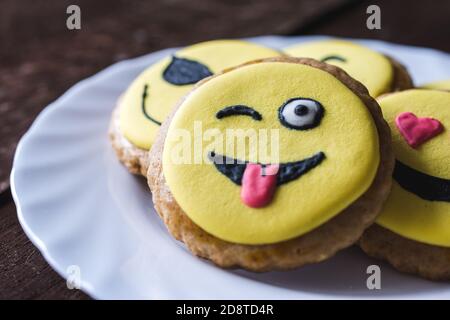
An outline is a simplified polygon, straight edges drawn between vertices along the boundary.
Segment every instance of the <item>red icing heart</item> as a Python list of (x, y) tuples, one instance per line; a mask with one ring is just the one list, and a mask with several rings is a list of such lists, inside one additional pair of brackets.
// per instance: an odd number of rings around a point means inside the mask
[(249, 163), (246, 166), (242, 179), (241, 197), (242, 202), (246, 205), (253, 208), (260, 208), (270, 204), (276, 189), (278, 165), (268, 165), (263, 168), (261, 164)]
[(395, 120), (396, 125), (402, 135), (406, 141), (411, 147), (416, 148), (423, 143), (434, 137), (443, 131), (443, 127), (441, 123), (437, 120), (432, 118), (419, 118), (414, 114), (410, 112), (405, 112), (398, 115)]

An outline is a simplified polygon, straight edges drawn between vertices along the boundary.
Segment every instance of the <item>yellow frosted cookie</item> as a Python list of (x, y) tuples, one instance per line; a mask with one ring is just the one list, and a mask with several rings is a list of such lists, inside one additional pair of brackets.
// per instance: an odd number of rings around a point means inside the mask
[[(380, 98), (379, 102), (392, 131), (394, 152), (397, 160), (393, 176), (394, 178), (393, 189), (377, 222), (379, 226), (369, 231), (362, 241), (364, 247), (369, 254), (384, 257), (401, 270), (418, 274), (433, 279), (450, 279), (450, 138), (449, 134), (450, 122), (450, 92), (434, 90), (416, 89), (393, 94)], [(383, 243), (389, 238), (389, 246)]]
[(356, 241), (364, 229), (374, 220), (389, 190), (393, 160), (390, 150), (390, 136), (376, 102), (368, 96), (363, 87), (335, 67), (310, 59), (298, 59), (285, 57), (256, 61), (209, 78), (191, 91), (162, 129), (151, 151), (148, 179), (156, 208), (175, 237), (185, 242), (191, 251), (222, 266), (236, 265), (253, 270), (291, 267), (322, 260)]
[(399, 63), (384, 55), (368, 48), (348, 41), (334, 40), (309, 42), (291, 46), (284, 50), (285, 53), (292, 56), (313, 58), (317, 60), (338, 66), (344, 70), (357, 80), (366, 86), (370, 94), (374, 97), (380, 96), (381, 94), (405, 89), (412, 87), (412, 82), (406, 70)]

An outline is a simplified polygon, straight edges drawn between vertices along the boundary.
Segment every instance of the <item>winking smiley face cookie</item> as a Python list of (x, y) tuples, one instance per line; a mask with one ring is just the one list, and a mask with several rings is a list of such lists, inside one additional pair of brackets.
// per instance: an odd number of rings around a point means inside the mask
[[(290, 268), (326, 259), (337, 251), (354, 243), (376, 217), (389, 190), (393, 163), (388, 128), (381, 116), (379, 108), (364, 88), (339, 69), (310, 59), (276, 58), (253, 62), (233, 69), (203, 81), (181, 101), (176, 111), (163, 126), (157, 139), (151, 150), (148, 180), (156, 209), (175, 238), (184, 242), (193, 253), (210, 260), (223, 267), (241, 267), (256, 271)], [(196, 125), (205, 132), (216, 133), (245, 129), (274, 131), (278, 133), (277, 161), (253, 147), (255, 141), (229, 147), (232, 141), (204, 143), (200, 152), (203, 161), (196, 163)], [(187, 152), (187, 161), (180, 161), (180, 151)]]

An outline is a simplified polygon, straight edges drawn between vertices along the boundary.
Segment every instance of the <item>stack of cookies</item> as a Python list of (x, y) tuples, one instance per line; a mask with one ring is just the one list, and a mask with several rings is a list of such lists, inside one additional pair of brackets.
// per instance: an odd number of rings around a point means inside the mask
[(325, 260), (345, 248), (357, 243), (369, 255), (389, 261), (398, 270), (437, 280), (450, 280), (450, 154), (448, 130), (450, 126), (450, 94), (443, 83), (431, 84), (425, 88), (415, 90), (407, 70), (393, 58), (351, 42), (330, 40), (298, 44), (280, 51), (249, 42), (233, 40), (217, 40), (186, 47), (152, 65), (137, 77), (119, 99), (111, 118), (110, 139), (119, 159), (130, 172), (147, 178), (156, 210), (174, 238), (183, 242), (194, 255), (207, 259), (224, 268), (242, 268), (253, 271), (285, 270)]

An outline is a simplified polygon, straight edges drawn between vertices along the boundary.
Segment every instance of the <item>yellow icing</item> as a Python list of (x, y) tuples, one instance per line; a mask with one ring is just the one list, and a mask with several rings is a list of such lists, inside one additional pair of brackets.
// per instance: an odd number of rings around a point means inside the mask
[[(168, 185), (177, 202), (190, 218), (203, 229), (220, 239), (243, 244), (262, 244), (279, 242), (299, 236), (319, 226), (338, 214), (366, 191), (372, 182), (379, 164), (379, 147), (377, 131), (370, 114), (361, 100), (341, 82), (327, 72), (305, 65), (282, 62), (264, 62), (239, 68), (208, 81), (189, 95), (175, 115), (167, 133), (163, 155), (163, 172)], [(194, 133), (194, 121), (201, 121), (202, 131), (214, 128), (223, 133), (228, 129), (277, 129), (279, 134), (279, 162), (299, 161), (322, 150), (327, 158), (319, 165), (298, 179), (278, 187), (273, 200), (268, 206), (256, 209), (245, 206), (240, 199), (241, 187), (233, 183), (210, 163), (194, 164), (177, 164), (173, 157), (174, 150), (179, 149), (181, 131), (186, 131), (191, 138)], [(325, 110), (321, 125), (309, 130), (292, 130), (281, 125), (278, 116), (278, 109), (285, 101), (296, 97), (311, 98), (320, 102)], [(238, 104), (250, 106), (262, 114), (263, 119), (258, 122), (247, 116), (232, 116), (218, 120), (214, 114), (224, 107)], [(253, 162), (268, 163), (268, 159), (247, 145), (245, 150), (235, 150), (245, 154), (245, 159)], [(194, 149), (194, 137), (188, 147), (193, 159), (200, 151)], [(213, 148), (204, 142), (203, 152), (207, 153)]]
[[(165, 81), (162, 74), (171, 61), (171, 57), (166, 57), (148, 68), (136, 78), (127, 90), (120, 102), (120, 130), (131, 143), (140, 148), (145, 149), (150, 149), (160, 125), (155, 124), (145, 117), (142, 111), (142, 98), (144, 85), (148, 84), (148, 96), (146, 102), (146, 111), (154, 118), (161, 122), (166, 118), (179, 99), (191, 90), (194, 85), (174, 85)], [(224, 69), (252, 60), (280, 55), (278, 51), (252, 43), (238, 40), (216, 40), (196, 44), (185, 48), (175, 53), (177, 57), (197, 61), (205, 65), (214, 73), (220, 72)]]
[(421, 87), (423, 88), (430, 89), (434, 89), (450, 91), (450, 80), (441, 80), (443, 81), (438, 81), (430, 83), (425, 84)]
[(311, 42), (292, 46), (285, 49), (284, 52), (290, 55), (298, 57), (306, 57), (313, 58), (317, 60), (321, 60), (328, 56), (341, 56), (347, 60), (345, 63), (337, 60), (330, 60), (325, 62), (338, 66), (343, 69), (351, 76), (359, 81), (366, 86), (371, 96), (376, 97), (382, 94), (390, 91), (393, 80), (393, 69), (389, 60), (383, 55), (363, 46), (351, 42), (334, 40)]
[[(408, 166), (416, 170), (429, 175), (446, 179), (450, 179), (450, 167), (449, 163), (450, 155), (450, 140), (448, 134), (448, 128), (450, 128), (450, 93), (443, 91), (413, 89), (379, 98), (379, 102), (382, 108), (384, 116), (389, 124), (392, 132), (394, 152), (397, 159)], [(450, 247), (450, 203), (438, 201), (427, 201), (401, 188), (399, 184), (394, 181), (393, 189), (377, 222), (382, 226), (405, 237), (421, 242), (430, 244)], [(409, 146), (395, 125), (395, 117), (402, 112), (411, 112), (420, 117), (431, 117), (439, 120), (444, 127), (445, 131), (415, 149)]]

